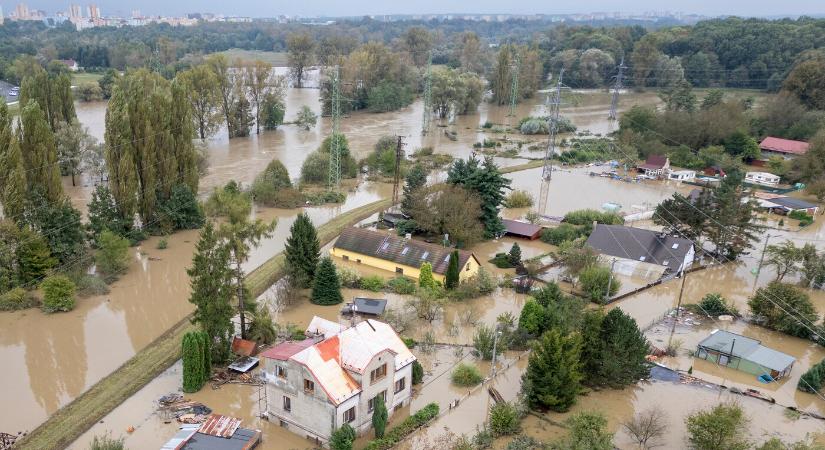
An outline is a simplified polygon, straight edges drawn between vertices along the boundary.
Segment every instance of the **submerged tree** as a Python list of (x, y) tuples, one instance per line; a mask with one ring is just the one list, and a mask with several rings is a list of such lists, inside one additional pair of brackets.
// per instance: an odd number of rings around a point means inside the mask
[(522, 378), (522, 389), (528, 404), (531, 408), (543, 410), (549, 409), (558, 412), (565, 412), (573, 405), (581, 388), (580, 384), (582, 377), (580, 369), (581, 338), (574, 334), (564, 336), (557, 330), (550, 330), (545, 333), (534, 346), (529, 358), (527, 370)]
[(305, 288), (310, 286), (314, 278), (320, 255), (320, 245), (315, 227), (307, 214), (300, 213), (290, 229), (290, 236), (286, 239), (285, 250), (286, 266), (290, 281), (299, 287)]
[(333, 305), (343, 302), (340, 283), (335, 266), (330, 257), (326, 257), (321, 259), (315, 272), (311, 297), (311, 301), (316, 304), (323, 305)]

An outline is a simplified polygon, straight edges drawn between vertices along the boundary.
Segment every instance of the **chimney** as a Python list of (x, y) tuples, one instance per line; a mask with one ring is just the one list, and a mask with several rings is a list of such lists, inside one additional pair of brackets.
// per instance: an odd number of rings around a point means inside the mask
[(411, 238), (411, 233), (406, 233), (405, 235), (405, 239), (408, 240), (412, 239)]

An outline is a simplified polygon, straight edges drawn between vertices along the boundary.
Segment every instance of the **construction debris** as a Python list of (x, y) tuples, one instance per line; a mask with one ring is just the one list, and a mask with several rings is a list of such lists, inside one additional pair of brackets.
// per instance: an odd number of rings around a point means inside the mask
[(220, 437), (228, 438), (232, 436), (239, 427), (241, 423), (241, 420), (236, 418), (217, 414), (211, 414), (198, 430), (199, 433)]
[(0, 432), (0, 450), (5, 450), (10, 449), (15, 442), (21, 436), (20, 434), (16, 435), (12, 435), (7, 433)]
[(180, 423), (194, 424), (204, 422), (212, 410), (200, 402), (186, 400), (181, 394), (173, 393), (161, 397), (158, 401), (158, 413), (163, 419), (168, 420), (175, 419)]
[(213, 389), (218, 389), (225, 384), (240, 384), (256, 386), (263, 386), (264, 384), (263, 380), (250, 373), (238, 373), (232, 370), (221, 370), (214, 373), (211, 378), (212, 383), (211, 385)]

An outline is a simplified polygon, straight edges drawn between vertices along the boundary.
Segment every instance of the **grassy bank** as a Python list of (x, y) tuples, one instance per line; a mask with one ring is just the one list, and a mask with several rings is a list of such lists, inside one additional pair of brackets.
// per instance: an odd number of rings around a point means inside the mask
[[(196, 328), (189, 321), (192, 316), (188, 316), (139, 352), (111, 374), (101, 380), (73, 401), (60, 409), (18, 443), (15, 448), (44, 450), (65, 448), (93, 425), (172, 365), (180, 358), (180, 344), (183, 334)], [(345, 228), (385, 209), (390, 206), (391, 200), (383, 199), (346, 212), (318, 227), (318, 236), (322, 245), (330, 242)], [(284, 274), (284, 256), (281, 251), (250, 273), (246, 281), (253, 296), (259, 295)]]
[(239, 59), (246, 62), (250, 62), (258, 60), (262, 61), (276, 67), (285, 67), (288, 65), (286, 52), (261, 51), (255, 50), (245, 50), (235, 48), (237, 49), (230, 49), (219, 53), (224, 55), (230, 62)]

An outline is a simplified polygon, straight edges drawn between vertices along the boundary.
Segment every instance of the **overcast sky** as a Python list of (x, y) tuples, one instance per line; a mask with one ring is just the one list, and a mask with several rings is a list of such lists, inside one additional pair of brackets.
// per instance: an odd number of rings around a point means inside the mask
[[(258, 17), (273, 17), (281, 14), (308, 16), (352, 16), (376, 14), (465, 13), (540, 13), (551, 14), (582, 13), (604, 11), (644, 12), (665, 10), (708, 15), (732, 15), (755, 16), (825, 14), (825, 0), (789, 0), (779, 1), (757, 0), (694, 0), (690, 1), (636, 0), (580, 0), (563, 2), (543, 0), (502, 1), (498, 0), (408, 0), (403, 2), (398, 0), (309, 0), (298, 1), (272, 0), (175, 0), (96, 0), (104, 15), (127, 14), (133, 9), (139, 9), (144, 14), (182, 15), (188, 12), (209, 12)], [(27, 4), (32, 8), (42, 9), (51, 13), (61, 10), (67, 10), (70, 3), (85, 5), (90, 1), (42, 0), (28, 0)], [(8, 15), (19, 1), (0, 0), (4, 14)]]

